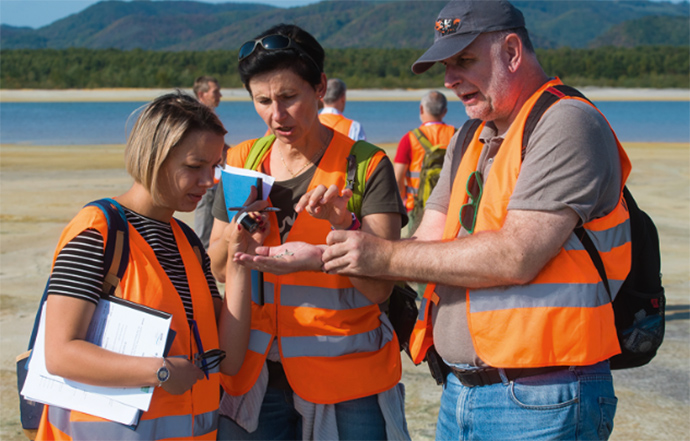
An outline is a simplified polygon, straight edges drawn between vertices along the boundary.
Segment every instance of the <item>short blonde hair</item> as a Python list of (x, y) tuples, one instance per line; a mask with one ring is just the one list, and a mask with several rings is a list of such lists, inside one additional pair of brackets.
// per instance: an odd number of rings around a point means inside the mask
[(218, 118), (212, 110), (192, 97), (177, 91), (157, 98), (143, 108), (134, 125), (129, 135), (125, 151), (125, 163), (127, 171), (136, 181), (147, 189), (156, 201), (158, 192), (156, 186), (160, 168), (171, 152), (183, 139), (189, 133), (195, 131), (208, 131), (223, 136), (228, 133)]

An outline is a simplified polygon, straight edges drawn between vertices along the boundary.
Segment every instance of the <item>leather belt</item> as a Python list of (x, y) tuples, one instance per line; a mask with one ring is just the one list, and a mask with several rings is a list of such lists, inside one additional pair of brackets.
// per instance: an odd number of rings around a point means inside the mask
[[(465, 387), (484, 386), (503, 382), (498, 369), (494, 368), (485, 368), (473, 370), (463, 370), (450, 366), (448, 366), (451, 371)], [(513, 369), (503, 369), (508, 381), (513, 381), (519, 378), (529, 377), (562, 370), (568, 369), (568, 366), (556, 366), (554, 367), (533, 368)]]

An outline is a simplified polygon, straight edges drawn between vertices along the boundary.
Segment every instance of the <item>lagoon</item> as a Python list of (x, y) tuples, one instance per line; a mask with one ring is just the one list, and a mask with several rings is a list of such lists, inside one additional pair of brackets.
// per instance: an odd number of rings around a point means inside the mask
[[(49, 102), (9, 103), (0, 103), (0, 144), (52, 145), (80, 145), (125, 144), (128, 131), (135, 120), (130, 115), (146, 103), (139, 102)], [(690, 101), (594, 101), (607, 118), (622, 142), (690, 142)], [(345, 110), (345, 115), (362, 123), (369, 141), (375, 144), (396, 143), (407, 131), (419, 126), (418, 109), (419, 103), (412, 101), (349, 101)], [(218, 115), (228, 130), (225, 141), (231, 146), (244, 140), (261, 136), (265, 133), (265, 125), (256, 114), (251, 102), (230, 101), (221, 103), (217, 110)], [(456, 101), (450, 101), (446, 122), (459, 127), (467, 120), (462, 104)]]

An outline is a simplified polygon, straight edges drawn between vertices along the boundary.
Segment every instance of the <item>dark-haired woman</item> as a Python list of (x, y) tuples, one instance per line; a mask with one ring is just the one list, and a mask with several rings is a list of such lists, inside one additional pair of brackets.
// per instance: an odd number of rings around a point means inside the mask
[[(269, 127), (271, 136), (239, 144), (228, 152), (228, 165), (257, 169), (276, 178), (268, 202), (281, 210), (269, 213), (270, 231), (265, 244), (284, 251), (268, 264), (242, 263), (264, 272), (263, 301), (253, 295), (250, 343), (240, 373), (222, 381), (226, 393), (221, 404), (220, 439), (361, 439), (372, 440), (408, 438), (404, 420), (399, 346), (393, 329), (378, 305), (387, 299), (394, 285), (386, 281), (330, 275), (321, 272), (320, 247), (331, 229), (360, 229), (384, 238), (398, 238), (405, 211), (398, 192), (391, 162), (379, 148), (369, 162), (359, 218), (346, 208), (352, 192), (346, 188), (348, 160), (354, 141), (320, 124), (318, 117), (319, 102), (326, 90), (323, 48), (310, 34), (294, 25), (277, 25), (242, 45), (239, 54), (239, 73), (259, 115)], [(225, 239), (231, 230), (222, 191), (218, 193), (214, 202), (214, 223), (209, 251), (215, 276), (225, 282), (223, 269), (229, 259)]]
[[(86, 332), (101, 296), (104, 278), (104, 247), (108, 231), (106, 215), (95, 207), (83, 208), (63, 231), (55, 255), (46, 304), (45, 329), (45, 359), (47, 371), (66, 379), (91, 385), (130, 388), (155, 387), (150, 405), (135, 426), (131, 427), (84, 413), (52, 406), (45, 406), (37, 435), (37, 440), (99, 440), (216, 439), (220, 371), (230, 374), (237, 372), (243, 360), (249, 331), (250, 306), (248, 297), (241, 292), (249, 286), (249, 270), (229, 261), (226, 270), (236, 293), (221, 300), (203, 246), (198, 259), (180, 221), (173, 218), (174, 211), (191, 212), (208, 188), (213, 185), (214, 170), (220, 161), (226, 131), (213, 112), (193, 98), (178, 92), (159, 97), (144, 108), (137, 120), (128, 139), (125, 154), (126, 169), (134, 180), (130, 189), (113, 200), (123, 208), (128, 222), (129, 258), (120, 286), (122, 298), (172, 314), (171, 328), (176, 334), (166, 357), (140, 357), (111, 352), (87, 341)], [(251, 234), (234, 225), (226, 243), (230, 252), (250, 251), (259, 244), (266, 230)], [(218, 367), (203, 372), (193, 361), (201, 352), (200, 345), (206, 350), (226, 350), (227, 356)], [(265, 207), (265, 202), (255, 202), (251, 207), (257, 210)], [(217, 313), (222, 337), (218, 339)], [(261, 219), (255, 212), (249, 215)]]

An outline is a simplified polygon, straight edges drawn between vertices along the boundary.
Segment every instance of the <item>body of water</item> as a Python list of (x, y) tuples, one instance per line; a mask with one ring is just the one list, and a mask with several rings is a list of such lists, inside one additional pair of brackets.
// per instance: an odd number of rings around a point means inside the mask
[[(73, 103), (0, 103), (0, 143), (44, 145), (124, 144), (129, 130), (135, 121), (131, 114), (146, 103), (139, 102), (77, 102)], [(662, 102), (636, 101), (614, 102), (594, 102), (606, 116), (622, 142), (690, 142), (690, 102)], [(347, 103), (345, 115), (361, 122), (371, 143), (397, 143), (405, 133), (419, 125), (419, 102), (397, 101), (352, 101)], [(251, 102), (223, 102), (216, 111), (228, 131), (225, 142), (234, 145), (244, 140), (262, 136), (266, 130), (264, 123), (257, 115)], [(468, 118), (461, 103), (452, 101), (445, 121), (458, 127)]]

